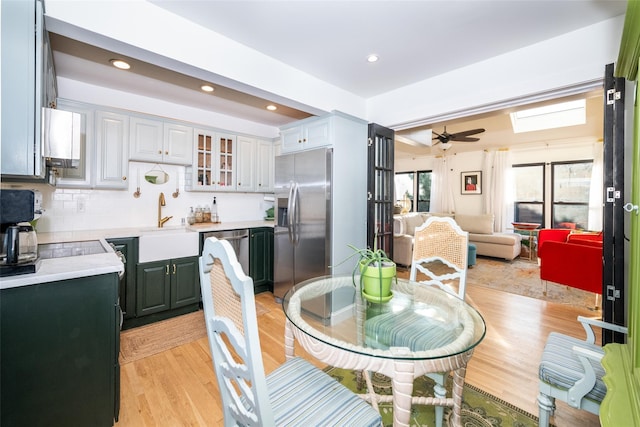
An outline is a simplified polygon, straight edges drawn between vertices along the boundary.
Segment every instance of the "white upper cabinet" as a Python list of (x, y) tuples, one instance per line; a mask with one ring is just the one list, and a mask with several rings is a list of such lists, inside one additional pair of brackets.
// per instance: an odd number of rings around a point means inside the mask
[(129, 159), (137, 161), (191, 165), (193, 158), (193, 129), (183, 125), (147, 118), (132, 116), (130, 120), (130, 148)]
[(50, 100), (55, 98), (55, 85), (51, 86), (56, 77), (43, 74), (54, 70), (48, 60), (50, 54), (44, 24), (43, 8), (42, 1), (29, 0), (17, 1), (4, 1), (0, 3), (0, 54), (2, 66), (0, 130), (1, 134), (0, 155), (0, 171), (3, 177), (33, 179), (41, 179), (45, 177), (45, 169), (41, 149), (41, 107), (48, 106)]
[(127, 115), (104, 111), (96, 111), (95, 115), (96, 139), (96, 177), (95, 188), (124, 189), (128, 189), (128, 164), (129, 118)]
[(251, 192), (256, 189), (256, 139), (242, 136), (237, 136), (237, 150), (238, 156), (236, 164), (236, 187), (237, 191), (244, 191)]
[(193, 128), (174, 123), (164, 123), (164, 144), (165, 152), (163, 153), (164, 157), (164, 162), (168, 163), (184, 165), (191, 165), (193, 160)]
[(273, 192), (274, 188), (274, 168), (275, 148), (273, 142), (262, 140), (257, 140), (256, 163), (257, 174), (256, 175), (256, 192)]
[(282, 153), (305, 150), (327, 146), (331, 145), (331, 122), (330, 117), (307, 119), (292, 127), (285, 127), (281, 129), (281, 133)]

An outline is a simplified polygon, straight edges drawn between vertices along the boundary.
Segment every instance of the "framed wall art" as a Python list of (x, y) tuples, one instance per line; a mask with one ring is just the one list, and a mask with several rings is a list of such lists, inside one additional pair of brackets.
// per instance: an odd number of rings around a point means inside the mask
[(461, 194), (465, 195), (474, 194), (482, 194), (482, 171), (472, 171), (470, 172), (461, 172)]

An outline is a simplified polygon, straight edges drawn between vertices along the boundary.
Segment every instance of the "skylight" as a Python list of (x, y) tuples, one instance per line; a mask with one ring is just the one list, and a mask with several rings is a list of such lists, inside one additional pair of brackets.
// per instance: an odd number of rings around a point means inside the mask
[(585, 124), (586, 122), (586, 100), (578, 100), (576, 101), (565, 102), (547, 106), (520, 111), (510, 114), (514, 133), (520, 133)]

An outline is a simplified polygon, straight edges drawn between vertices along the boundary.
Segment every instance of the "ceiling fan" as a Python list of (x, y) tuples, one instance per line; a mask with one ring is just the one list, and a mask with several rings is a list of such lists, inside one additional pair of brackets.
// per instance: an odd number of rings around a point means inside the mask
[(466, 142), (472, 142), (479, 141), (479, 138), (469, 136), (484, 132), (486, 129), (481, 128), (464, 131), (451, 134), (446, 131), (446, 125), (442, 134), (432, 131), (435, 136), (433, 136), (433, 140), (436, 140), (433, 145), (440, 143), (443, 150), (447, 150), (452, 147), (451, 141)]

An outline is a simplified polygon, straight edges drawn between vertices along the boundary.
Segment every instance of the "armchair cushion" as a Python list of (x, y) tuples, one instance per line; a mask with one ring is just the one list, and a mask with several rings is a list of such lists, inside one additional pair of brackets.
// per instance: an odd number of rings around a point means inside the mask
[[(591, 344), (579, 339), (558, 333), (552, 332), (549, 336), (543, 352), (539, 368), (539, 375), (540, 379), (556, 388), (568, 390), (584, 377), (584, 368), (578, 358), (572, 350), (574, 346), (590, 350), (600, 354), (604, 354), (603, 348), (595, 344)], [(605, 371), (599, 362), (590, 360), (590, 363), (594, 370), (596, 375), (596, 380), (594, 388), (585, 395), (586, 398), (600, 402), (606, 393), (606, 387), (602, 379)]]
[(538, 255), (540, 263), (540, 279), (600, 294), (602, 293), (602, 239), (601, 234), (589, 234), (585, 233), (571, 234), (571, 230), (561, 229), (541, 229), (538, 235)]

